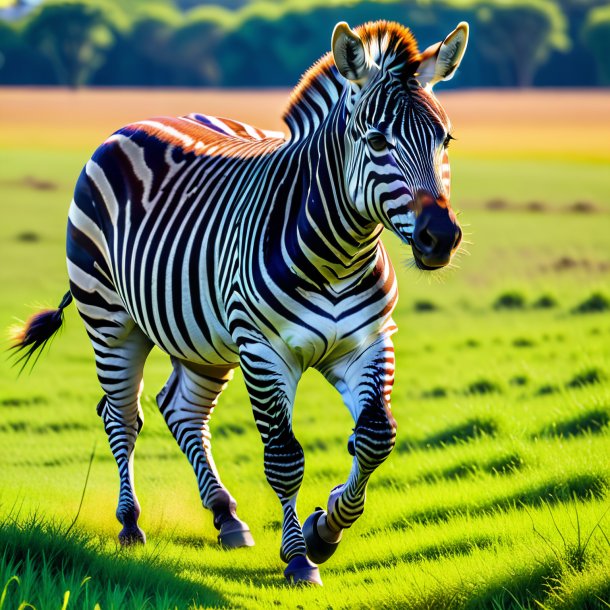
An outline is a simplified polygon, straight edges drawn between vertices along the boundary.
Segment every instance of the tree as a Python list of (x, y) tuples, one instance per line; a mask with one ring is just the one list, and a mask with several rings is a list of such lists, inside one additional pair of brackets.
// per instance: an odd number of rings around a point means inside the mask
[(567, 25), (564, 15), (556, 4), (549, 0), (513, 0), (486, 4), (477, 11), (478, 25), (476, 43), (480, 51), (485, 54), (486, 58), (497, 65), (506, 84), (515, 84), (520, 87), (532, 86), (537, 69), (548, 60), (550, 53), (554, 50), (565, 51), (569, 49), (570, 43), (567, 33)]
[(600, 82), (606, 85), (610, 85), (610, 6), (601, 6), (591, 10), (587, 15), (582, 31), (582, 38), (584, 43), (594, 56), (596, 61)]
[(148, 6), (137, 6), (131, 14), (129, 27), (114, 31), (114, 42), (104, 53), (105, 57), (102, 66), (91, 76), (90, 83), (94, 85), (111, 86), (170, 86), (175, 84), (175, 60), (171, 45), (171, 41), (175, 31), (182, 21), (184, 17), (170, 6), (152, 3)]
[(170, 46), (173, 57), (173, 64), (178, 73), (183, 85), (218, 85), (220, 81), (220, 73), (217, 58), (217, 46), (226, 34), (222, 24), (214, 15), (209, 15), (204, 12), (192, 11), (183, 25), (176, 29), (170, 42)]
[(0, 21), (0, 84), (17, 85), (32, 84), (53, 85), (57, 83), (53, 70), (48, 59), (40, 54), (36, 49), (32, 48), (23, 37), (19, 23)]
[(103, 63), (105, 50), (113, 43), (115, 29), (120, 26), (120, 15), (109, 6), (87, 1), (71, 0), (55, 1), (43, 5), (29, 18), (24, 30), (26, 40), (48, 58), (53, 66), (59, 83), (73, 87), (77, 87), (86, 83), (93, 72)]

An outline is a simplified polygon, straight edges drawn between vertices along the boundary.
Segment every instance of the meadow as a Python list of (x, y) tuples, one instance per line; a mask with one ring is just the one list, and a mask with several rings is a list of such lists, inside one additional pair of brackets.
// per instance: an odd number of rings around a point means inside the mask
[[(400, 299), (395, 317), (400, 330), (395, 337), (397, 369), (392, 405), (398, 424), (397, 449), (370, 481), (365, 514), (345, 535), (339, 550), (321, 569), (324, 588), (290, 588), (283, 579), (279, 550), (281, 510), (263, 475), (262, 449), (239, 372), (223, 396), (212, 420), (214, 455), (223, 480), (238, 501), (240, 516), (250, 525), (257, 546), (228, 552), (218, 547), (210, 515), (201, 508), (194, 476), (158, 412), (154, 398), (171, 371), (166, 355), (155, 349), (147, 363), (143, 401), (145, 424), (135, 452), (136, 483), (148, 544), (142, 549), (120, 549), (115, 514), (119, 478), (95, 407), (101, 396), (94, 372), (92, 350), (74, 307), (67, 310), (65, 327), (33, 370), (20, 376), (5, 357), (0, 363), (0, 608), (151, 609), (228, 607), (232, 608), (595, 609), (610, 608), (610, 128), (610, 95), (606, 92), (471, 92), (439, 94), (451, 117), (457, 141), (451, 144), (453, 206), (458, 209), (469, 243), (451, 269), (429, 276), (409, 266), (410, 253), (389, 236), (384, 236), (399, 276)], [(120, 125), (139, 118), (196, 111), (236, 118), (270, 129), (283, 129), (280, 117), (287, 91), (258, 92), (10, 89), (0, 91), (0, 327), (5, 330), (41, 305), (56, 306), (67, 287), (64, 253), (66, 216), (74, 181), (96, 145)], [(294, 416), (296, 434), (306, 452), (306, 475), (298, 501), (304, 519), (348, 473), (351, 461), (346, 447), (353, 423), (338, 397), (316, 372), (308, 372), (299, 387)]]

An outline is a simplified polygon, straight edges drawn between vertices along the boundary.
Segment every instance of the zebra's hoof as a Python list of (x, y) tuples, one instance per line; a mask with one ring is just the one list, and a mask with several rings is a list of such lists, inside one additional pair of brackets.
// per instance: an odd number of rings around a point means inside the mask
[(124, 547), (135, 546), (146, 543), (146, 536), (143, 530), (142, 530), (137, 526), (125, 527), (124, 526), (118, 536), (120, 544)]
[(255, 543), (247, 524), (238, 519), (231, 519), (224, 522), (221, 526), (217, 541), (225, 548), (232, 548), (251, 547), (255, 545)]
[(318, 567), (313, 563), (304, 555), (297, 555), (290, 560), (284, 572), (284, 576), (291, 585), (312, 585), (323, 586)]
[(302, 531), (305, 541), (307, 549), (307, 556), (317, 564), (323, 563), (329, 559), (335, 552), (341, 540), (341, 533), (336, 541), (330, 542), (321, 537), (317, 527), (319, 519), (327, 513), (322, 509), (318, 509), (309, 516), (303, 525)]

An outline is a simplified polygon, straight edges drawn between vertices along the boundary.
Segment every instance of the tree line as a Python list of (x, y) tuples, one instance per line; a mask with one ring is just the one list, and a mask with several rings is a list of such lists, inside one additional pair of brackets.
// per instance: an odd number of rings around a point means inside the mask
[(353, 25), (376, 19), (395, 20), (412, 28), (422, 48), (443, 38), (461, 19), (471, 23), (471, 47), (460, 69), (459, 86), (466, 87), (591, 86), (610, 84), (610, 7), (605, 0), (394, 0), (377, 1), (367, 0), (254, 0), (246, 4), (232, 3), (233, 9), (209, 4), (181, 10), (180, 2), (136, 0), (126, 4), (117, 0), (49, 0), (17, 22), (0, 20), (0, 85), (122, 86), (180, 86), (265, 87), (294, 85), (305, 70), (329, 49), (330, 34), (335, 23), (344, 19)]

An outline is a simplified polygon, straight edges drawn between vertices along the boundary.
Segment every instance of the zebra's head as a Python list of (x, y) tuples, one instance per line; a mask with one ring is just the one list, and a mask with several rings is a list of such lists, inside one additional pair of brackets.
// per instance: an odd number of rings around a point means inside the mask
[(442, 41), (419, 53), (414, 39), (409, 30), (397, 24), (383, 22), (361, 26), (355, 31), (342, 21), (335, 28), (332, 39), (332, 54), (337, 70), (346, 81), (346, 152), (344, 170), (345, 182), (349, 198), (360, 214), (369, 221), (383, 224), (411, 246), (417, 267), (426, 270), (433, 270), (446, 266), (461, 243), (462, 234), (458, 221), (450, 205), (450, 176), (447, 146), (452, 138), (449, 119), (431, 90), (435, 83), (452, 78), (464, 54), (468, 38), (468, 25), (463, 22)]

